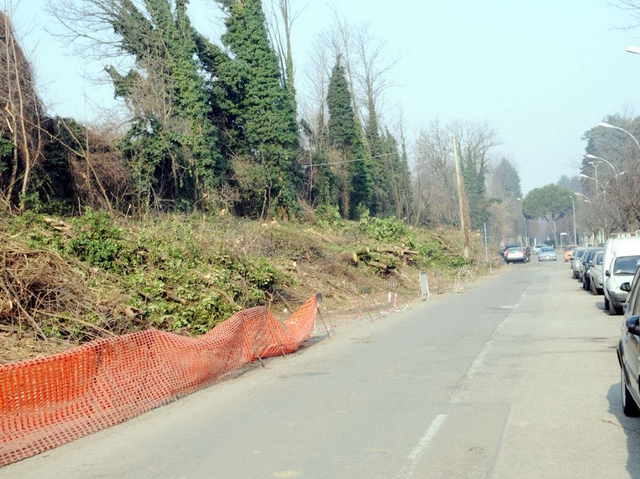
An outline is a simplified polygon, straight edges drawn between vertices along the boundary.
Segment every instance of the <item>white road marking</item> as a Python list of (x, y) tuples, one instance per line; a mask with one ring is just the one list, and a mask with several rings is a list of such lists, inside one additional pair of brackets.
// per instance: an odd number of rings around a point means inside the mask
[[(483, 348), (469, 368), (462, 380), (461, 380), (457, 389), (451, 397), (451, 403), (457, 403), (461, 402), (465, 384), (469, 382), (474, 376), (488, 354), (500, 330), (503, 326), (511, 317), (514, 313), (511, 313), (500, 323), (492, 335), (489, 341), (485, 344)], [(526, 290), (521, 296), (516, 304), (512, 308), (513, 312), (517, 311), (522, 301), (526, 295)]]
[(418, 442), (411, 452), (407, 457), (407, 462), (395, 479), (408, 479), (412, 477), (417, 465), (427, 448), (434, 438), (444, 422), (447, 416), (445, 413), (437, 416), (432, 422), (428, 430), (427, 431)]

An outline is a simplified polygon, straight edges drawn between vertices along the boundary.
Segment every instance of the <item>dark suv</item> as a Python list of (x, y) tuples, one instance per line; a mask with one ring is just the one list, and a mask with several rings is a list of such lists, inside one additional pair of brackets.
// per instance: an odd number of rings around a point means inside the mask
[(640, 372), (640, 268), (635, 273), (632, 283), (626, 282), (621, 284), (620, 289), (629, 293), (624, 309), (624, 323), (621, 328), (622, 334), (617, 349), (618, 360), (621, 368), (621, 382), (622, 406), (624, 414), (628, 416), (640, 416), (640, 386), (639, 382)]
[(521, 245), (517, 243), (512, 243), (514, 244), (506, 244), (501, 252), (501, 256), (504, 258), (507, 251), (511, 248), (521, 248)]

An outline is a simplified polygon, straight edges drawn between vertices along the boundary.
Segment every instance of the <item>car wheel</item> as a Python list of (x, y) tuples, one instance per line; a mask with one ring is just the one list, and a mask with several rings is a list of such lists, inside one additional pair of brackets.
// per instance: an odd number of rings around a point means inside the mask
[(608, 311), (610, 306), (609, 303), (609, 301), (605, 294), (604, 303), (604, 309)]
[(623, 368), (621, 366), (621, 393), (622, 405), (623, 413), (627, 416), (632, 417), (636, 417), (640, 415), (640, 409), (632, 396), (629, 391), (626, 379)]
[(590, 283), (590, 291), (592, 295), (597, 295), (597, 289), (594, 284), (592, 280)]
[(618, 308), (616, 308), (612, 301), (609, 301), (608, 304), (609, 315), (617, 315), (621, 314)]

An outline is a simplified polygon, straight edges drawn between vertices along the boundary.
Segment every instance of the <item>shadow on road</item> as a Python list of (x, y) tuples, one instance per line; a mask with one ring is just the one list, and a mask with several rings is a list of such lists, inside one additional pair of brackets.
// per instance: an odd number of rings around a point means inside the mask
[(628, 455), (626, 467), (632, 479), (640, 479), (640, 418), (631, 418), (624, 415), (621, 404), (621, 392), (620, 383), (615, 383), (609, 390), (607, 397), (609, 404), (609, 412), (615, 416), (618, 420), (627, 437), (627, 453)]

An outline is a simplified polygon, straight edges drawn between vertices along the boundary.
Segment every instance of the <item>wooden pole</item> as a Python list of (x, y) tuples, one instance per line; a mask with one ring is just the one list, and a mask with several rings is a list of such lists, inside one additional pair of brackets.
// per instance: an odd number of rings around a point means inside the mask
[(463, 238), (463, 257), (469, 259), (469, 226), (468, 205), (466, 199), (465, 189), (458, 158), (457, 144), (455, 136), (452, 137), (454, 156), (454, 160), (456, 171), (456, 175), (458, 190), (458, 194), (460, 214), (460, 226)]

